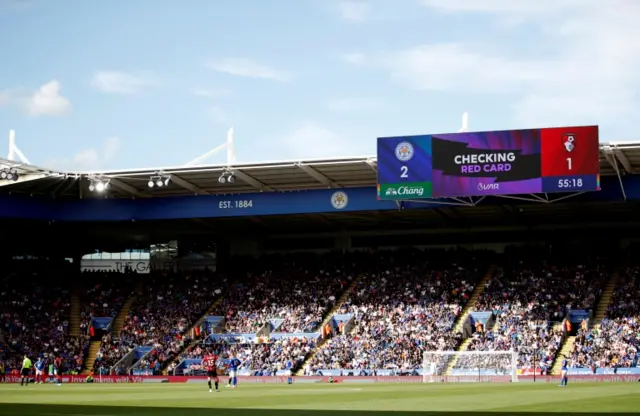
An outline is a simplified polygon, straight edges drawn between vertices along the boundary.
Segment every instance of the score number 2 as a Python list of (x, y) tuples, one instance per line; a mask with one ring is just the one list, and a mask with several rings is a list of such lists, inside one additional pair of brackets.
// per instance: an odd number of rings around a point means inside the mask
[(407, 166), (401, 166), (400, 171), (401, 171), (400, 178), (408, 178), (408, 172), (409, 170)]

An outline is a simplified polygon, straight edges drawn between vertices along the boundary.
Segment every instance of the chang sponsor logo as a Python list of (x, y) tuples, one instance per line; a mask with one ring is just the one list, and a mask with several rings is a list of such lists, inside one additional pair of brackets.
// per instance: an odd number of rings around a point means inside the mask
[(418, 186), (404, 185), (406, 186), (401, 186), (397, 188), (397, 195), (402, 196), (423, 196), (425, 191), (423, 186)]
[(414, 196), (412, 197), (421, 196), (425, 195), (425, 190), (424, 186), (420, 185), (394, 185), (384, 190), (384, 195), (388, 197)]

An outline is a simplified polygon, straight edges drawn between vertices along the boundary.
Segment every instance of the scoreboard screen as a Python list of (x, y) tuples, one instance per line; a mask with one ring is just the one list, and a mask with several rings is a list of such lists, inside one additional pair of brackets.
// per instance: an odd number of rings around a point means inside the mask
[(570, 127), (500, 131), (459, 133), (379, 138), (377, 145), (378, 169), (378, 199), (404, 199), (567, 192), (600, 190), (599, 163), (599, 134), (597, 126)]

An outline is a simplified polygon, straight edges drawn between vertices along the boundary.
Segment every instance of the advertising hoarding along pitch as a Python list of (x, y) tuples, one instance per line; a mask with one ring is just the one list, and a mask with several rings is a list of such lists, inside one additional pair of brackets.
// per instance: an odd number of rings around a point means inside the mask
[(378, 199), (389, 200), (470, 196), (592, 191), (600, 189), (599, 164), (599, 139), (597, 126), (570, 127), (426, 135), (382, 138), (378, 138)]

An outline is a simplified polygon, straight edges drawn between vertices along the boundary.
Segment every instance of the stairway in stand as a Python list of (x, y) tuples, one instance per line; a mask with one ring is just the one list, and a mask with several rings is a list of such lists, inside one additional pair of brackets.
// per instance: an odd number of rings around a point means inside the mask
[[(139, 280), (135, 287), (123, 305), (120, 311), (114, 320), (111, 327), (111, 331), (114, 338), (119, 336), (128, 315), (138, 294), (142, 291), (143, 285), (142, 280)], [(84, 361), (82, 374), (89, 374), (93, 369), (96, 359), (101, 347), (101, 340), (90, 341), (89, 349)]]
[[(476, 286), (465, 306), (454, 327), (454, 332), (462, 333), (464, 325), (471, 313), (475, 311), (475, 305), (485, 289), (487, 284), (492, 277), (495, 271), (495, 266), (491, 266), (480, 281)], [(456, 351), (462, 352), (467, 351), (473, 337), (468, 337), (461, 342)], [(449, 362), (445, 371), (446, 376), (450, 374), (457, 361), (457, 356), (454, 356)]]
[(564, 356), (570, 356), (572, 352), (575, 342), (576, 336), (567, 336), (564, 341), (559, 353), (556, 356), (556, 358), (550, 372), (551, 375), (560, 375), (561, 371), (562, 360), (561, 357)]
[(142, 280), (139, 280), (133, 290), (123, 305), (120, 311), (114, 320), (111, 328), (112, 336), (115, 337), (119, 337), (122, 329), (125, 323), (131, 309), (137, 297), (141, 292), (143, 288), (143, 284)]
[[(191, 327), (186, 333), (193, 334), (196, 327), (197, 327), (203, 323), (205, 318), (213, 313), (215, 309), (224, 299), (224, 295), (217, 298), (204, 313)], [(167, 369), (172, 363), (180, 360), (180, 356), (186, 351), (202, 340), (198, 338), (194, 338), (190, 343), (186, 345), (179, 351), (174, 360), (166, 362), (162, 368), (162, 374), (167, 375), (168, 371)]]
[[(605, 318), (607, 310), (613, 296), (619, 277), (619, 272), (614, 272), (609, 279), (595, 308), (595, 312), (592, 319), (589, 323), (589, 328), (598, 328), (604, 318)], [(556, 356), (551, 372), (552, 375), (560, 375), (561, 371), (562, 356), (570, 356), (573, 350), (576, 336), (569, 336), (565, 338), (559, 354)]]
[(491, 266), (487, 271), (481, 280), (476, 286), (465, 306), (454, 327), (454, 332), (462, 332), (464, 324), (469, 316), (475, 309), (475, 305), (477, 301), (480, 296), (485, 291), (486, 285), (493, 275), (495, 270), (495, 266)]
[(361, 279), (360, 275), (353, 280), (333, 306), (326, 315), (320, 326), (321, 330), (327, 324), (329, 323), (332, 318), (334, 314), (336, 314), (343, 305), (348, 299), (351, 294)]
[(69, 333), (70, 336), (76, 337), (80, 335), (80, 327), (81, 301), (79, 295), (80, 290), (79, 287), (74, 287), (71, 294), (70, 303)]
[(91, 341), (88, 348), (88, 351), (83, 364), (83, 369), (81, 373), (83, 375), (89, 374), (93, 371), (93, 367), (95, 363), (96, 359), (101, 347), (101, 341)]
[(590, 322), (590, 327), (594, 327), (599, 326), (606, 315), (607, 310), (612, 298), (618, 282), (619, 278), (619, 274), (617, 272), (612, 274), (604, 289), (595, 311), (593, 318), (593, 322)]
[[(351, 294), (354, 290), (359, 282), (362, 278), (362, 276), (357, 276), (345, 290), (341, 296), (336, 302), (329, 312), (326, 315), (319, 328), (319, 331), (322, 333), (324, 327), (329, 323), (332, 318), (340, 309), (348, 299)], [(305, 358), (298, 371), (295, 375), (302, 375), (305, 365), (310, 361), (314, 359), (317, 353), (329, 338), (322, 337), (319, 343), (317, 344), (315, 349)]]

